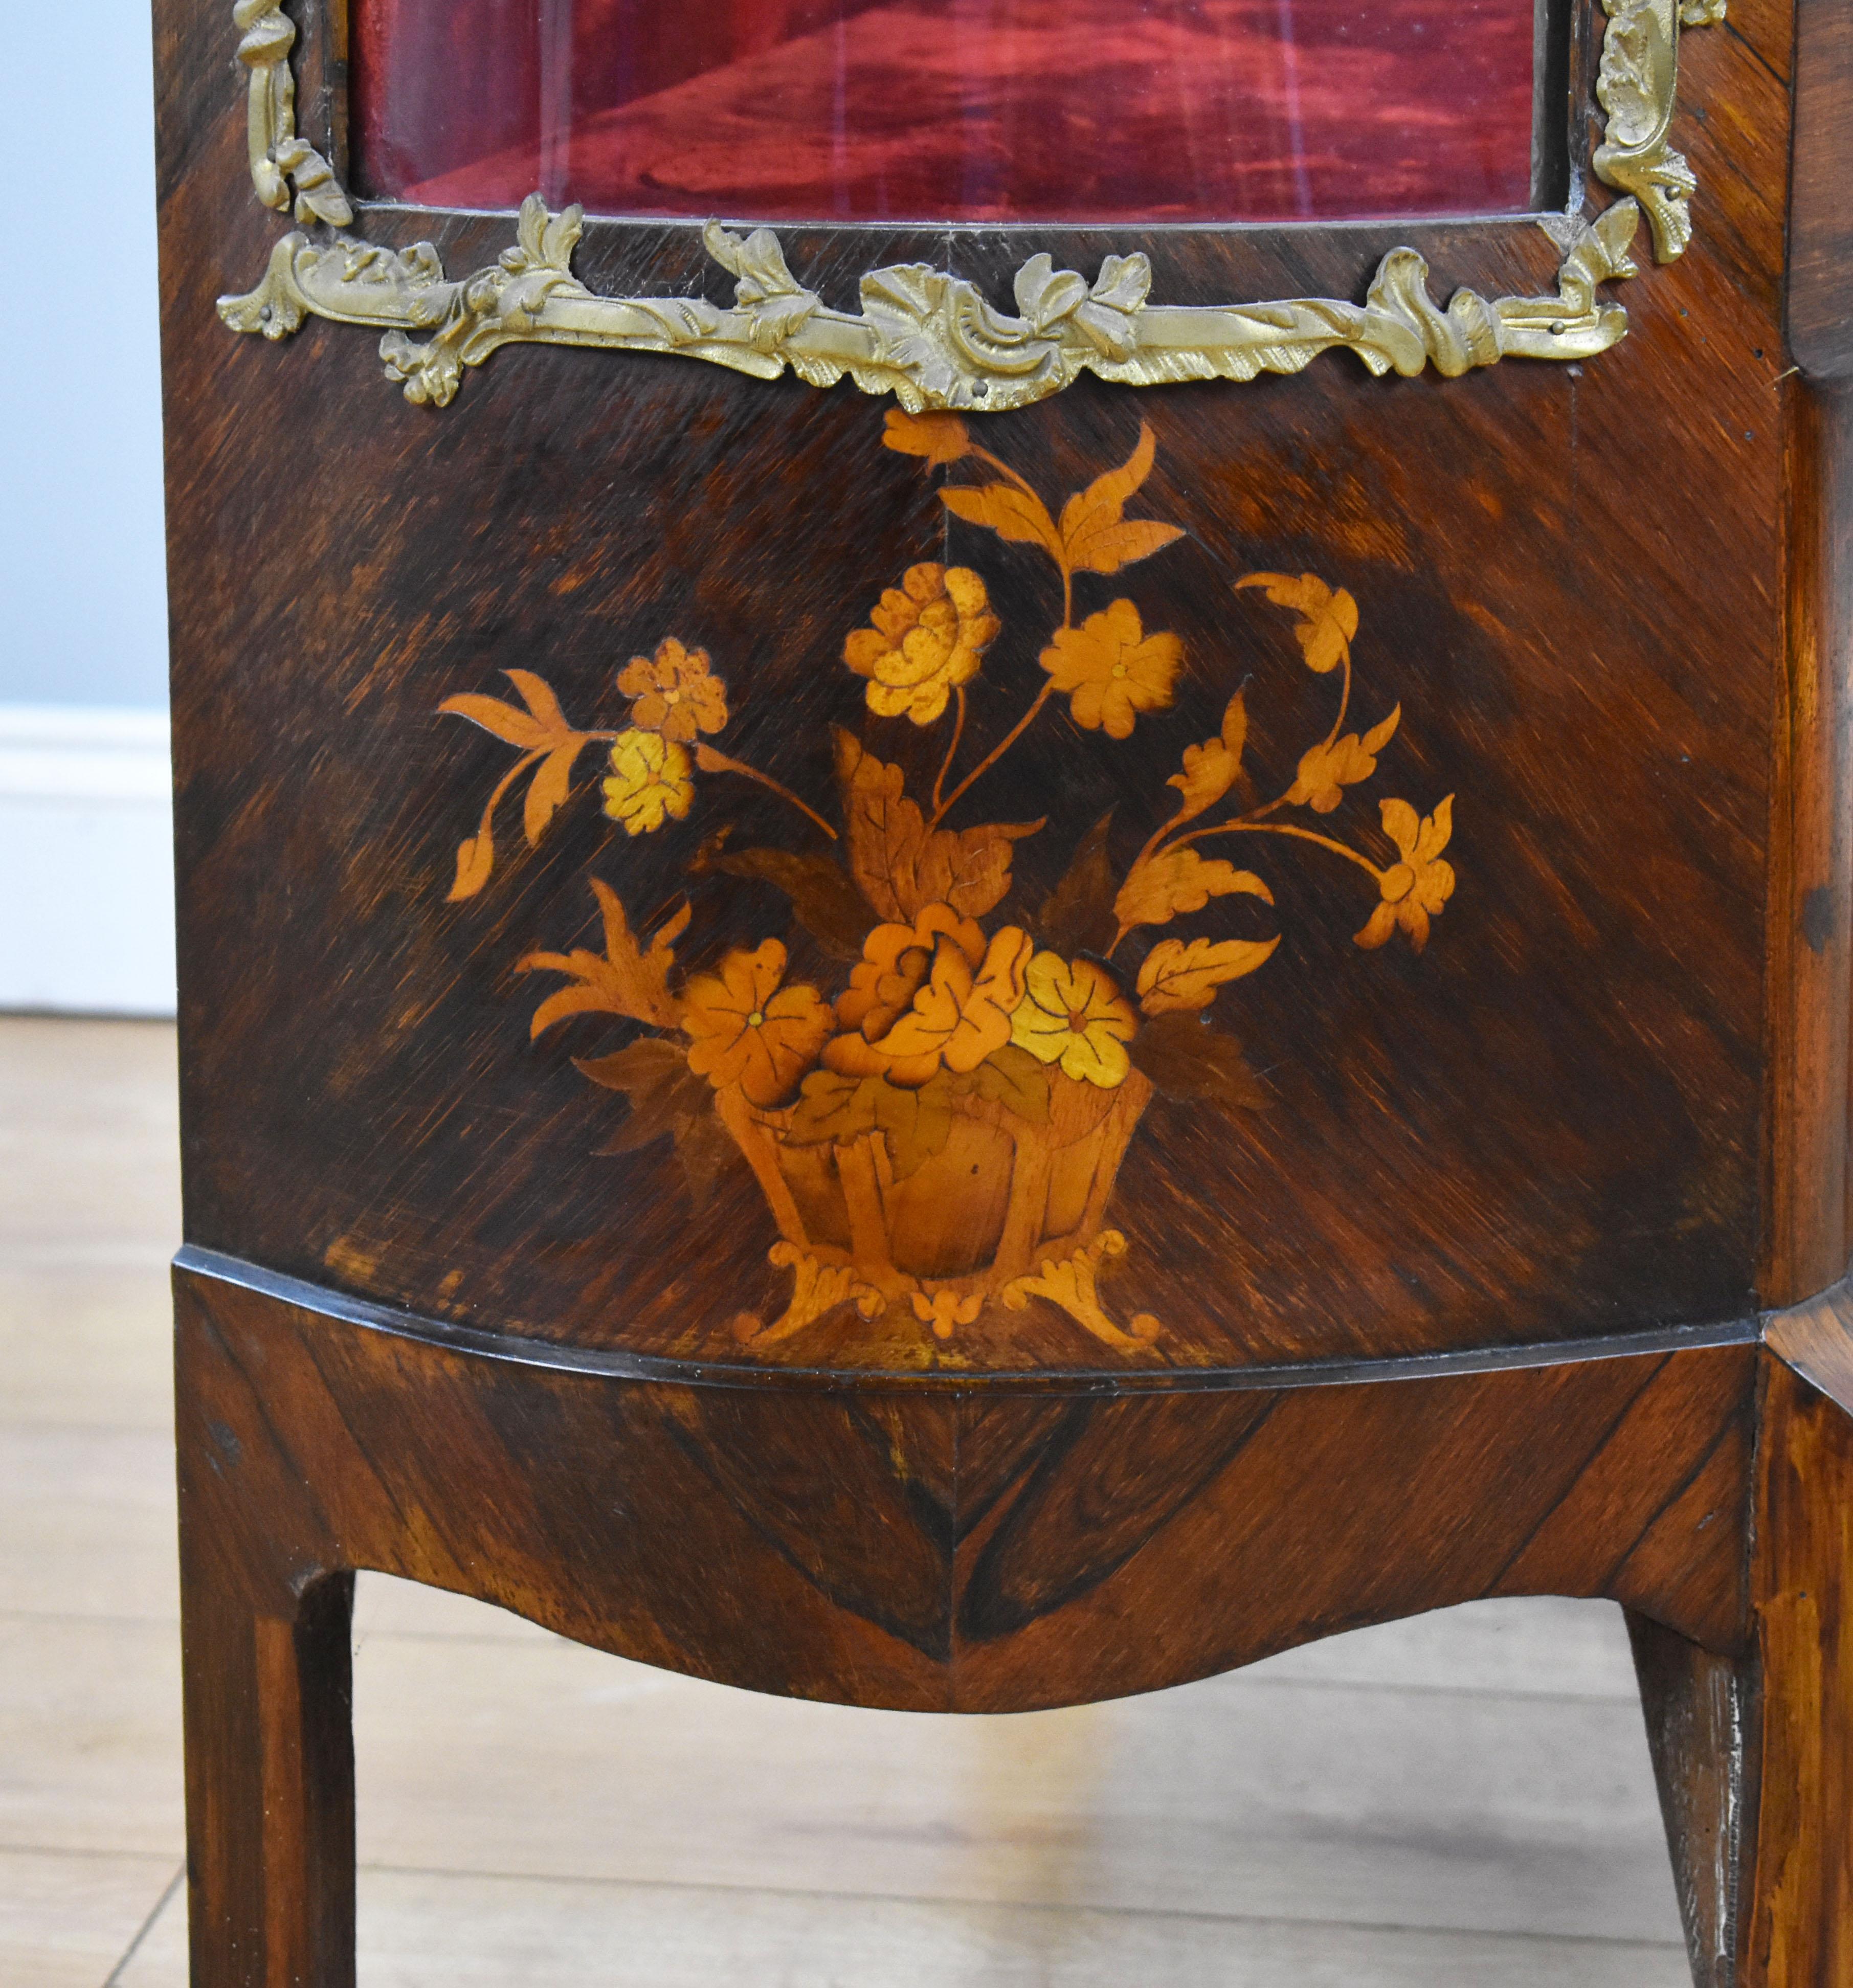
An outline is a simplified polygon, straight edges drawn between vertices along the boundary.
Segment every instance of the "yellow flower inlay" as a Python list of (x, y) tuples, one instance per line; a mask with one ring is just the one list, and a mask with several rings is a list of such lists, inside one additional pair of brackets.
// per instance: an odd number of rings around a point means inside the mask
[(996, 637), (1002, 624), (990, 609), (983, 580), (969, 569), (928, 563), (909, 568), (899, 589), (886, 589), (870, 618), (873, 625), (853, 632), (844, 644), (844, 660), (857, 674), (871, 679), (867, 692), (868, 708), (884, 717), (908, 716), (916, 725), (930, 725), (942, 715), (952, 691), (977, 674), (983, 651)]
[(1011, 1040), (1046, 1064), (1059, 1063), (1064, 1075), (1107, 1089), (1118, 1086), (1128, 1074), (1131, 1062), (1125, 1045), (1138, 1030), (1137, 1016), (1108, 973), (1087, 958), (1067, 962), (1052, 951), (1036, 954), (1026, 969), (1025, 996), (1012, 1016)]
[(692, 766), (683, 746), (653, 731), (633, 728), (620, 734), (610, 750), (611, 775), (603, 781), (605, 814), (620, 823), (631, 836), (655, 831), (671, 816), (680, 820), (688, 814), (693, 796)]

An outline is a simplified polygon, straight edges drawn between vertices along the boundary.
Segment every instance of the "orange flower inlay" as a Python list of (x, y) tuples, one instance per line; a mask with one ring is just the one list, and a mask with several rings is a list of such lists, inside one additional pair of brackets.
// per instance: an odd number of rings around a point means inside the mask
[(1136, 714), (1167, 708), (1172, 702), (1173, 683), (1182, 660), (1182, 644), (1175, 634), (1145, 634), (1137, 608), (1123, 598), (1087, 618), (1080, 628), (1066, 627), (1058, 631), (1040, 658), (1057, 691), (1070, 695), (1071, 716), (1082, 729), (1101, 729), (1114, 739), (1126, 739), (1133, 732)]
[(879, 1076), (908, 1089), (924, 1086), (943, 1067), (964, 1076), (1010, 1040), (1010, 1015), (1022, 997), (1033, 943), (1019, 928), (1006, 926), (988, 940), (980, 928), (942, 903), (925, 906), (911, 925), (886, 923), (873, 929), (836, 1013), (845, 1031), (826, 1045), (824, 1065), (843, 1076)]
[(690, 742), (701, 732), (717, 732), (726, 725), (729, 714), (722, 681), (712, 672), (708, 654), (702, 649), (688, 650), (680, 641), (671, 637), (660, 643), (653, 658), (634, 657), (619, 674), (617, 688), (634, 700), (631, 715), (634, 725), (681, 744)]
[(1414, 808), (1401, 800), (1386, 800), (1381, 803), (1382, 825), (1399, 850), (1402, 860), (1381, 873), (1381, 900), (1364, 928), (1355, 935), (1355, 943), (1369, 949), (1382, 945), (1400, 928), (1417, 952), (1423, 950), (1429, 935), (1431, 918), (1439, 914), (1456, 887), (1452, 867), (1439, 857), (1452, 837), (1452, 795), (1448, 796), (1429, 817), (1418, 817)]
[(749, 1102), (764, 1109), (776, 1104), (792, 1090), (805, 1070), (813, 1065), (833, 1026), (831, 1009), (815, 989), (803, 983), (782, 985), (787, 962), (786, 948), (777, 940), (767, 940), (752, 952), (736, 950), (726, 955), (715, 973), (691, 975), (683, 992), (682, 1026), (691, 1040), (688, 1066), (719, 1090), (737, 1084)]

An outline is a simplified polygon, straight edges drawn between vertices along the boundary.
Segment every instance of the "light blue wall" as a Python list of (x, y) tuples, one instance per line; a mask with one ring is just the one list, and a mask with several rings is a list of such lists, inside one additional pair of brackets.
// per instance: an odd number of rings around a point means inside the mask
[(0, 0), (0, 264), (8, 273), (0, 336), (0, 702), (161, 706), (167, 698), (149, 0)]

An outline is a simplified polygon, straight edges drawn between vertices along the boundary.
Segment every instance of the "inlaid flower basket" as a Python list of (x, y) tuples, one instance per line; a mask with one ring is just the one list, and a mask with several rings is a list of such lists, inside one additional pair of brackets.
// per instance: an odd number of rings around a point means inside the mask
[(1186, 660), (1178, 637), (1151, 630), (1129, 597), (1077, 619), (1077, 582), (1150, 560), (1183, 536), (1174, 525), (1124, 515), (1153, 466), (1153, 435), (1053, 515), (1030, 485), (950, 415), (887, 415), (888, 445), (932, 467), (980, 471), (940, 492), (952, 514), (1053, 562), (1063, 618), (1035, 653), (1021, 712), (966, 768), (967, 685), (996, 660), (1004, 631), (979, 572), (930, 562), (912, 566), (843, 644), (875, 722), (938, 731), (938, 776), (922, 799), (869, 740), (836, 729), (837, 820), (766, 772), (713, 743), (731, 722), (726, 687), (705, 651), (668, 636), (617, 674), (628, 717), (610, 731), (576, 729), (541, 676), (509, 670), (521, 704), (466, 693), (443, 704), (518, 751), (458, 856), (451, 899), (474, 898), (492, 883), (495, 810), (525, 775), (524, 834), (535, 844), (568, 798), (585, 748), (607, 746), (604, 812), (631, 838), (671, 832), (691, 814), (698, 776), (748, 779), (776, 795), (805, 825), (800, 846), (733, 847), (724, 828), (691, 852), (691, 870), (776, 886), (818, 955), (846, 962), (834, 990), (795, 976), (784, 938), (744, 947), (702, 939), (686, 900), (648, 935), (634, 933), (620, 893), (595, 876), (604, 949), (530, 952), (519, 966), (565, 977), (533, 1014), (533, 1035), (580, 1016), (621, 1024), (627, 1039), (578, 1067), (629, 1102), (613, 1146), (643, 1152), (669, 1141), (692, 1188), (722, 1150), (738, 1149), (760, 1186), (771, 1222), (770, 1260), (793, 1273), (790, 1300), (777, 1317), (736, 1319), (739, 1338), (767, 1348), (830, 1317), (852, 1324), (903, 1305), (935, 1339), (982, 1327), (987, 1310), (1050, 1303), (1105, 1344), (1134, 1351), (1160, 1337), (1148, 1314), (1118, 1324), (1101, 1303), (1098, 1269), (1127, 1246), (1109, 1219), (1122, 1161), (1156, 1096), (1192, 1113), (1254, 1111), (1266, 1100), (1233, 1036), (1209, 1023), (1218, 994), (1270, 959), (1278, 934), (1165, 932), (1212, 909), (1253, 921), (1275, 901), (1263, 877), (1199, 848), (1211, 838), (1247, 837), (1333, 854), (1371, 879), (1375, 904), (1355, 940), (1371, 949), (1402, 932), (1418, 951), (1452, 890), (1451, 796), (1425, 817), (1398, 799), (1379, 803), (1388, 860), (1313, 826), (1374, 774), (1402, 714), (1348, 732), (1356, 604), (1311, 574), (1252, 573), (1237, 581), (1297, 614), (1293, 634), (1307, 668), (1340, 684), (1337, 716), (1273, 799), (1255, 801), (1243, 692), (1229, 697), (1216, 735), (1186, 744), (1141, 847), (1115, 857), (1114, 817), (1070, 824), (1067, 870), (1035, 907), (1020, 903), (1013, 852), (1026, 837), (1065, 833), (1053, 820), (962, 822), (970, 795), (1005, 790), (996, 771), (1059, 699), (1078, 729), (1120, 742), (1170, 708)]
[(829, 1306), (852, 1299), (871, 1317), (903, 1296), (941, 1339), (973, 1321), (990, 1298), (1020, 1310), (1033, 1295), (1053, 1298), (1105, 1342), (1129, 1346), (1155, 1337), (1158, 1322), (1142, 1314), (1123, 1333), (1099, 1306), (1094, 1274), (1101, 1256), (1123, 1252), (1124, 1239), (1104, 1222), (1120, 1164), (1151, 1094), (1151, 1084), (1134, 1070), (1112, 1091), (1055, 1074), (1041, 1116), (1026, 1118), (999, 1097), (971, 1089), (950, 1097), (943, 1139), (904, 1171), (916, 1147), (876, 1127), (844, 1140), (815, 1138), (796, 1112), (735, 1114), (729, 1126), (760, 1182), (785, 1244), (774, 1260), (817, 1267), (800, 1278), (790, 1307), (774, 1325), (749, 1335), (761, 1344), (789, 1335)]

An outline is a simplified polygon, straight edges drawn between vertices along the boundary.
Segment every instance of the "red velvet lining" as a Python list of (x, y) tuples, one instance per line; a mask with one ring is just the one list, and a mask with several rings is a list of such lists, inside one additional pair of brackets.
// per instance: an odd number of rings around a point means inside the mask
[(1530, 205), (1533, 12), (1531, 0), (353, 0), (353, 127), (362, 190), (439, 207), (506, 208), (533, 190), (604, 213), (790, 221), (1249, 221), (1521, 211)]

